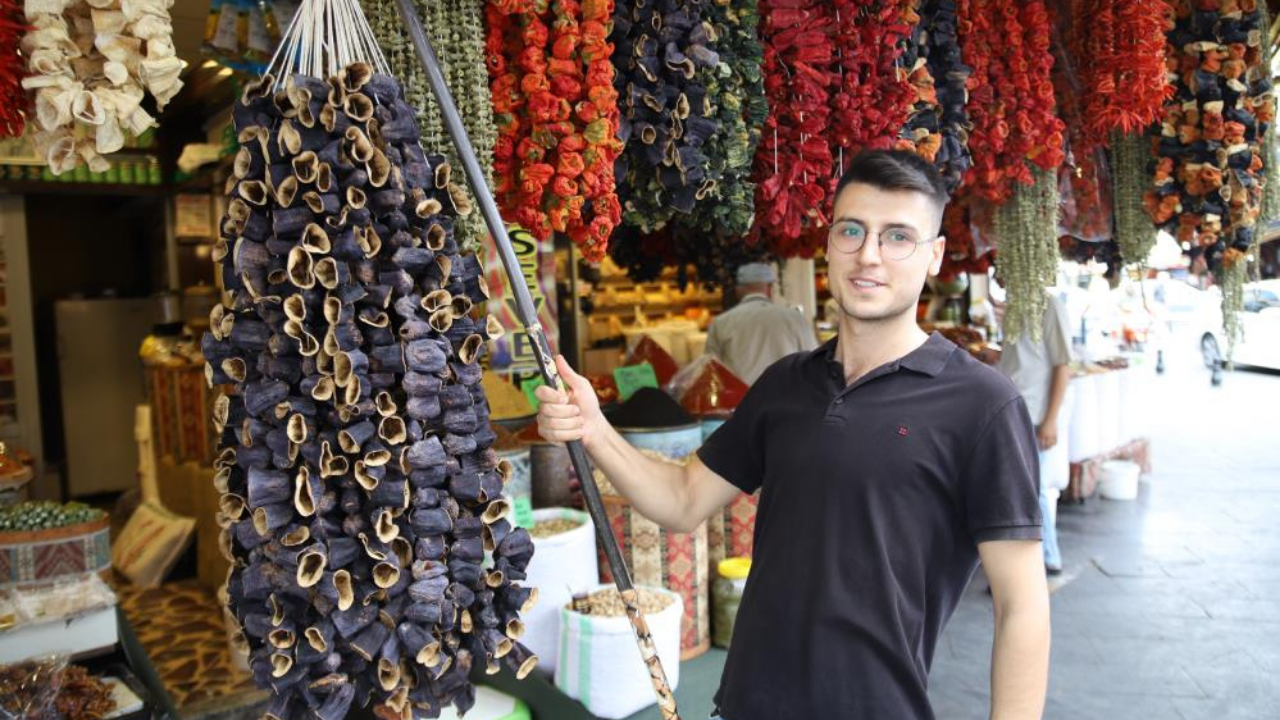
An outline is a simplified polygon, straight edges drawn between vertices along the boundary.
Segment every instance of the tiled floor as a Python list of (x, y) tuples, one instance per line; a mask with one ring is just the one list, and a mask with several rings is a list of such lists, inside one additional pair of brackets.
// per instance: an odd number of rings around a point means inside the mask
[[(1275, 531), (1280, 514), (1280, 373), (1241, 371), (1228, 374), (1222, 387), (1210, 388), (1208, 373), (1190, 352), (1171, 356), (1167, 374), (1153, 378), (1149, 420), (1154, 470), (1135, 503), (1094, 499), (1081, 506), (1064, 505), (1058, 518), (1066, 569), (1053, 594), (1053, 654), (1046, 720), (1120, 720), (1128, 717), (1185, 720), (1280, 720), (1280, 534)], [(976, 580), (948, 628), (932, 674), (932, 696), (939, 720), (981, 720), (987, 718), (991, 612), (984, 581)]]

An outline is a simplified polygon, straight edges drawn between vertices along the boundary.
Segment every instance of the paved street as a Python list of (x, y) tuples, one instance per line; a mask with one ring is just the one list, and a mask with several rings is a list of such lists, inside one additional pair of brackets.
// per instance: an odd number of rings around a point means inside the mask
[[(1279, 415), (1280, 373), (1242, 370), (1227, 374), (1223, 386), (1214, 389), (1191, 344), (1169, 353), (1167, 374), (1154, 378), (1148, 423), (1154, 469), (1135, 503), (1094, 499), (1082, 506), (1064, 504), (1058, 515), (1065, 569), (1053, 591), (1053, 652), (1047, 720), (1116, 720), (1135, 718), (1186, 720), (1280, 719), (1280, 472)], [(939, 720), (983, 720), (987, 717), (991, 611), (984, 580), (976, 579), (946, 633), (933, 669), (931, 693)]]

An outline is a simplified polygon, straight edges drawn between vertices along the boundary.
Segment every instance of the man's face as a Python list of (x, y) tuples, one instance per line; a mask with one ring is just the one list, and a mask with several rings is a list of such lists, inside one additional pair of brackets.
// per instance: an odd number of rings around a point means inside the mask
[[(827, 245), (828, 273), (830, 291), (845, 316), (864, 323), (884, 322), (915, 311), (926, 278), (939, 274), (946, 243), (939, 235), (940, 211), (927, 195), (913, 191), (887, 191), (866, 184), (852, 183), (843, 189), (835, 201), (832, 230)], [(860, 233), (863, 240), (861, 248), (851, 252), (840, 249), (855, 246)]]

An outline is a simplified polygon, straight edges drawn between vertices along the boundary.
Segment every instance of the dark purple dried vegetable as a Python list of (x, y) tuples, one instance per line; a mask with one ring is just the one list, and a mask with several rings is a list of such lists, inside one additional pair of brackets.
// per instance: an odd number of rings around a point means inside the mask
[(276, 93), (270, 77), (248, 87), (233, 112), (240, 141), (222, 237), (213, 255), (222, 268), (231, 301), (215, 308), (203, 344), (209, 382), (231, 388), (214, 406), (221, 447), (215, 466), (223, 551), (234, 565), (228, 584), (230, 606), (251, 649), (250, 664), (256, 683), (275, 692), (266, 716), (283, 720), (340, 720), (355, 705), (370, 707), (382, 718), (435, 718), (447, 703), (464, 712), (475, 700), (467, 675), (475, 662), (492, 669), (501, 661), (523, 676), (537, 661), (516, 641), (524, 628), (517, 615), (537, 594), (518, 585), (533, 549), (527, 535), (509, 525), (510, 503), (501, 493), (505, 473), (494, 454), (478, 364), (493, 323), (474, 316), (487, 294), (476, 257), (460, 254), (452, 235), (455, 192), (447, 164), (420, 151), (416, 121), (396, 82), (357, 62), (327, 82), (295, 75)]

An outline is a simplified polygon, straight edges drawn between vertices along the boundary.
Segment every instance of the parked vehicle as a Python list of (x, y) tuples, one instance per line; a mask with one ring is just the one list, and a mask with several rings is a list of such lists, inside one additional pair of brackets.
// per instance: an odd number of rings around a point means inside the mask
[[(1233, 363), (1280, 370), (1280, 280), (1265, 280), (1245, 285), (1243, 312), (1239, 314), (1243, 336), (1237, 341), (1231, 358)], [(1205, 321), (1198, 335), (1202, 358), (1206, 366), (1212, 368), (1218, 363), (1226, 360), (1228, 344), (1221, 317), (1219, 295), (1216, 289), (1211, 291), (1218, 309), (1204, 315)]]

